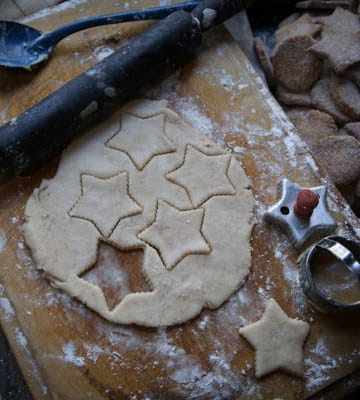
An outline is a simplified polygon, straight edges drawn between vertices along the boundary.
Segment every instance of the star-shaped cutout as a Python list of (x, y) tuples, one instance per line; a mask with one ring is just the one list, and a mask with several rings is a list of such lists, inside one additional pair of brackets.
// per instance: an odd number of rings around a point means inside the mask
[(166, 176), (169, 180), (181, 186), (186, 190), (191, 201), (194, 207), (198, 207), (213, 196), (220, 195), (232, 195), (237, 193), (228, 178), (227, 173), (231, 156), (226, 154), (218, 155), (206, 155), (192, 146), (188, 145), (186, 149), (184, 162), (180, 167)]
[(109, 178), (102, 179), (94, 176), (85, 174), (81, 175), (81, 195), (69, 212), (70, 216), (87, 220), (93, 223), (104, 237), (108, 237), (121, 219), (142, 212), (142, 207), (133, 199), (128, 195), (128, 177), (125, 171)]
[(338, 225), (328, 212), (326, 205), (326, 199), (327, 191), (326, 186), (313, 187), (309, 189), (319, 196), (319, 202), (308, 221), (298, 217), (294, 211), (294, 206), (298, 193), (304, 188), (286, 179), (282, 179), (280, 188), (281, 198), (278, 202), (265, 212), (263, 217), (266, 222), (273, 224), (279, 227), (289, 236), (295, 247), (301, 247), (312, 235), (321, 233), (325, 235), (332, 233)]
[(239, 333), (250, 343), (255, 350), (255, 373), (256, 377), (261, 377), (278, 369), (281, 369), (298, 376), (303, 376), (303, 346), (310, 328), (306, 322), (296, 319), (289, 318), (280, 307), (275, 300), (270, 299), (266, 306), (265, 311), (261, 319), (254, 323), (246, 326), (239, 329)]
[(142, 170), (153, 157), (175, 151), (176, 149), (172, 142), (168, 139), (164, 132), (165, 120), (165, 114), (160, 114), (145, 118), (140, 118), (131, 114), (123, 113), (121, 121), (121, 126), (120, 131), (107, 141), (106, 146), (116, 150), (122, 151), (126, 153), (138, 169)]
[(310, 48), (310, 51), (322, 58), (328, 59), (328, 60), (336, 73), (341, 73), (351, 66), (360, 62), (360, 29), (359, 16), (341, 8), (337, 8), (331, 16), (318, 18), (318, 21), (323, 24), (321, 40)]
[(181, 211), (173, 207), (164, 201), (159, 200), (158, 203), (155, 221), (148, 227), (138, 234), (138, 238), (142, 240), (157, 250), (166, 268), (169, 270), (173, 269), (182, 259), (191, 254), (208, 254), (211, 250), (210, 246), (203, 236), (201, 230), (205, 211), (202, 209)]

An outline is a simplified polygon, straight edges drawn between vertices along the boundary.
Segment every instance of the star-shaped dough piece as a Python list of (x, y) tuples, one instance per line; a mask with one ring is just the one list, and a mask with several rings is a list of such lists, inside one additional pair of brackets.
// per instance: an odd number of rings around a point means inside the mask
[(180, 211), (160, 199), (158, 203), (155, 221), (147, 228), (138, 234), (139, 239), (140, 239), (157, 249), (167, 269), (171, 271), (182, 259), (191, 254), (208, 254), (211, 250), (201, 231), (205, 211), (203, 209)]
[(93, 223), (104, 237), (108, 237), (111, 233), (119, 221), (124, 218), (142, 212), (142, 207), (133, 199), (128, 195), (128, 177), (125, 171), (109, 178), (102, 179), (94, 176), (85, 174), (81, 175), (81, 195), (69, 212), (70, 216), (87, 220)]
[(256, 352), (255, 357), (256, 364), (255, 369), (255, 377), (261, 377), (278, 369), (284, 370), (298, 376), (303, 376), (303, 346), (310, 328), (306, 322), (296, 319), (289, 318), (280, 307), (275, 300), (270, 299), (267, 304), (263, 315), (259, 321), (239, 329), (239, 333), (253, 346)]
[(194, 207), (198, 207), (213, 196), (220, 195), (232, 195), (236, 193), (234, 188), (228, 178), (227, 173), (230, 161), (230, 155), (206, 155), (192, 146), (188, 145), (186, 149), (184, 162), (180, 167), (166, 176), (169, 180), (181, 186), (186, 190), (191, 201)]
[(359, 16), (341, 8), (337, 8), (331, 16), (318, 18), (317, 21), (323, 24), (321, 40), (310, 48), (310, 51), (322, 58), (324, 58), (328, 60), (336, 73), (342, 73), (348, 68), (360, 62), (360, 27)]
[(165, 114), (160, 114), (145, 118), (140, 118), (131, 114), (123, 113), (121, 121), (121, 126), (120, 131), (111, 138), (106, 144), (107, 147), (125, 152), (139, 170), (142, 170), (153, 157), (175, 151), (176, 149), (172, 142), (166, 136), (164, 132), (165, 118)]

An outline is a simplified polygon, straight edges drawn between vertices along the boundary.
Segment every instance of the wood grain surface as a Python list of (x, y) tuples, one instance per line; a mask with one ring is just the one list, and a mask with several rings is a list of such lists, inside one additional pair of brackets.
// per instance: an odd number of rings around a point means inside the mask
[[(286, 236), (261, 221), (262, 212), (277, 200), (279, 180), (286, 177), (306, 187), (328, 185), (328, 205), (333, 216), (339, 224), (338, 233), (354, 237), (359, 230), (359, 223), (337, 191), (317, 166), (308, 150), (299, 139), (294, 129), (242, 52), (222, 27), (206, 35), (202, 49), (194, 59), (159, 86), (148, 91), (149, 98), (168, 98), (171, 107), (193, 126), (198, 127), (238, 158), (250, 179), (256, 200), (256, 224), (252, 236), (252, 271), (244, 286), (216, 311), (204, 310), (199, 317), (183, 325), (169, 328), (149, 329), (111, 324), (51, 285), (46, 276), (36, 269), (22, 234), (23, 211), (27, 198), (43, 178), (51, 178), (57, 169), (57, 159), (30, 175), (0, 182), (0, 234), (2, 238), (0, 254), (0, 313), (2, 326), (35, 399), (270, 399), (274, 398), (293, 399), (316, 397), (334, 382), (351, 377), (360, 366), (359, 314), (331, 316), (319, 314), (309, 305), (298, 284), (297, 251), (291, 246)], [(104, 52), (116, 49), (150, 25), (141, 22), (94, 29), (77, 34), (58, 45), (52, 58), (33, 72), (8, 70), (0, 70), (0, 119), (5, 123), (96, 62)], [(301, 380), (280, 371), (261, 379), (254, 378), (254, 351), (238, 334), (239, 327), (257, 320), (262, 314), (266, 301), (272, 296), (290, 317), (300, 317), (311, 325), (311, 331), (305, 346), (305, 377)], [(125, 7), (126, 1), (70, 1), (71, 7), (59, 6), (45, 18), (38, 16), (28, 22), (35, 27), (46, 30), (80, 17), (117, 11)], [(132, 290), (142, 290), (146, 284), (141, 273), (141, 253), (124, 253), (104, 246), (93, 273), (101, 279), (108, 252), (112, 253), (130, 277)], [(130, 6), (154, 5), (158, 2), (140, 1)], [(358, 384), (356, 378), (347, 382), (350, 391)], [(117, 292), (108, 293), (111, 302), (116, 300)]]

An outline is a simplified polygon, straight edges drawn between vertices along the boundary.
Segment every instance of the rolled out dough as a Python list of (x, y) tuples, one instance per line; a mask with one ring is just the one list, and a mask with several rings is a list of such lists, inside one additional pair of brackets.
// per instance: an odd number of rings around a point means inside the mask
[[(235, 159), (186, 123), (162, 101), (139, 100), (130, 103), (68, 148), (63, 154), (56, 176), (50, 180), (43, 180), (39, 188), (35, 189), (26, 205), (24, 231), (26, 240), (31, 249), (37, 266), (45, 271), (55, 284), (109, 320), (118, 323), (151, 326), (165, 326), (184, 322), (196, 316), (203, 307), (217, 308), (239, 287), (249, 273), (251, 260), (250, 237), (253, 220), (253, 198), (246, 175)], [(142, 270), (144, 278), (153, 290), (149, 292), (136, 292), (128, 294), (110, 311), (101, 288), (80, 277), (84, 272), (92, 268), (97, 261), (98, 247), (101, 240), (122, 250), (144, 249)]]

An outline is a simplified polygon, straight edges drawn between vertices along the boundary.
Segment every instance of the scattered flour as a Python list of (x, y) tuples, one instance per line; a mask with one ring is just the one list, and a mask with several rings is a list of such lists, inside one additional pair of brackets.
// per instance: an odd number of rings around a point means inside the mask
[(5, 288), (0, 283), (0, 307), (2, 311), (4, 320), (8, 321), (15, 317), (15, 310), (6, 296), (5, 292)]
[(0, 228), (0, 254), (5, 250), (7, 241), (6, 236), (4, 231)]
[(232, 147), (234, 148), (232, 149), (234, 153), (239, 154), (248, 152), (247, 151), (247, 149), (243, 147), (238, 146), (234, 146), (236, 147)]
[(113, 53), (114, 51), (113, 49), (107, 46), (101, 46), (94, 49), (94, 55), (98, 61), (101, 61)]
[(28, 23), (34, 20), (44, 18), (54, 13), (73, 8), (77, 8), (77, 6), (82, 4), (87, 3), (88, 0), (69, 0), (52, 7), (45, 8), (39, 11), (21, 19), (22, 24), (23, 23)]
[(233, 88), (235, 85), (235, 83), (232, 75), (226, 72), (226, 70), (222, 70), (223, 73), (222, 74), (220, 77), (220, 83), (224, 88), (226, 91), (231, 92)]
[(17, 224), (19, 221), (19, 217), (18, 216), (15, 216), (11, 217), (11, 223), (13, 224)]
[(205, 316), (200, 322), (199, 320), (198, 326), (200, 330), (205, 330), (207, 325), (208, 325), (209, 321), (209, 316)]
[(75, 351), (75, 347), (73, 343), (71, 342), (67, 342), (62, 346), (62, 350), (64, 354), (64, 355), (63, 359), (67, 362), (77, 367), (81, 367), (85, 366), (85, 362), (84, 358), (76, 355)]
[(22, 332), (19, 328), (15, 328), (16, 339), (18, 343), (21, 347), (26, 348), (28, 346), (28, 342), (26, 338)]
[(281, 262), (283, 275), (288, 285), (291, 292), (291, 296), (293, 300), (293, 311), (301, 315), (306, 311), (308, 311), (308, 303), (307, 298), (302, 289), (300, 285), (299, 276), (299, 267), (291, 261), (289, 257), (289, 253), (292, 249), (290, 242), (284, 242), (279, 239), (274, 249), (274, 254), (277, 259)]
[(337, 368), (339, 368), (342, 360), (340, 359), (336, 360), (329, 355), (329, 351), (326, 345), (324, 338), (320, 337), (317, 341), (316, 345), (309, 350), (311, 357), (305, 359), (305, 365), (308, 369), (305, 371), (306, 383), (306, 387), (308, 390), (312, 390), (323, 385), (330, 379), (329, 372)]
[(91, 346), (87, 343), (84, 343), (84, 349), (86, 350), (86, 354), (87, 358), (95, 363), (96, 363), (100, 355), (108, 354), (110, 354), (96, 344), (95, 344)]
[(202, 111), (200, 109), (196, 103), (192, 99), (188, 98), (189, 99), (181, 99), (178, 103), (178, 111), (182, 118), (186, 120), (189, 124), (193, 126), (193, 127), (202, 131), (210, 137), (216, 129), (215, 123)]
[(1, 125), (7, 122), (8, 120), (7, 115), (8, 117), (9, 108), (9, 104), (7, 104), (3, 106), (2, 110), (0, 110), (0, 123)]

